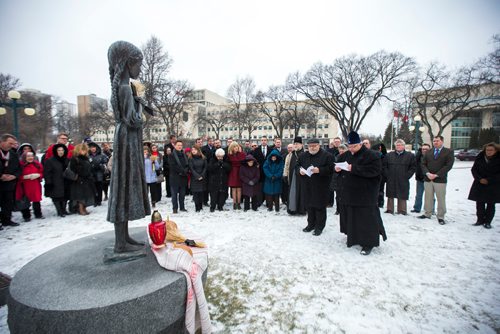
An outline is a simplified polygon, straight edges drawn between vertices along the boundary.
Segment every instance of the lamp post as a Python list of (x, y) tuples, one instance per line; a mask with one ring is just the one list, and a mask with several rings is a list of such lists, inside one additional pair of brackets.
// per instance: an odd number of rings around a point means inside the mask
[(415, 137), (414, 146), (415, 154), (418, 150), (419, 134), (425, 130), (425, 128), (424, 126), (420, 126), (421, 122), (421, 118), (420, 115), (416, 115), (414, 118), (415, 125), (411, 125), (409, 128), (410, 131), (414, 131), (415, 129)]
[(9, 103), (0, 103), (1, 108), (0, 109), (0, 115), (5, 115), (7, 111), (4, 107), (9, 107), (13, 110), (14, 128), (14, 137), (19, 138), (18, 118), (17, 111), (17, 107), (25, 107), (24, 113), (29, 116), (33, 116), (35, 113), (35, 109), (31, 108), (30, 104), (26, 103), (21, 103), (17, 101), (22, 97), (20, 93), (14, 90), (8, 91), (8, 96), (12, 101)]

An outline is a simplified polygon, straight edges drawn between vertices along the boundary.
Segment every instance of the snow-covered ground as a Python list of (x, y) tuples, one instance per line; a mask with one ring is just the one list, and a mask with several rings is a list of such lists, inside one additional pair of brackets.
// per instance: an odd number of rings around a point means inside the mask
[[(210, 248), (210, 265), (206, 291), (215, 332), (228, 333), (500, 333), (500, 267), (498, 255), (499, 248), (500, 220), (498, 213), (491, 230), (470, 225), (475, 222), (475, 203), (466, 199), (472, 182), (470, 170), (472, 162), (457, 162), (450, 173), (447, 191), (447, 224), (441, 227), (436, 220), (420, 220), (414, 215), (404, 217), (382, 214), (388, 238), (368, 256), (361, 256), (359, 247), (346, 248), (346, 236), (339, 233), (338, 217), (328, 208), (327, 228), (320, 237), (300, 231), (306, 224), (306, 218), (288, 216), (285, 211), (268, 213), (263, 206), (258, 212), (231, 211), (195, 213), (191, 197), (186, 200), (188, 212), (169, 216), (183, 229), (204, 237)], [(40, 254), (69, 241), (114, 228), (105, 219), (107, 207), (90, 208), (91, 215), (58, 218), (50, 201), (45, 198), (41, 205), (46, 220), (33, 220), (18, 227), (9, 227), (0, 232), (0, 271), (13, 275), (25, 264)], [(3, 306), (0, 310), (0, 332), (7, 333), (7, 309)], [(158, 208), (164, 217), (171, 212), (171, 204), (164, 196)], [(130, 223), (130, 227), (145, 226), (150, 222), (148, 218)], [(14, 213), (14, 221), (21, 221), (20, 213)], [(413, 199), (411, 195), (408, 207), (412, 207)], [(414, 181), (410, 192), (414, 195)]]

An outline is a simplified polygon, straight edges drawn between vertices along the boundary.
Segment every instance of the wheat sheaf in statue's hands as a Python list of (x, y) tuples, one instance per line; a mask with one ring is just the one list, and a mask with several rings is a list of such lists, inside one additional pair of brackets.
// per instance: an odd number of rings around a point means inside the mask
[(136, 80), (130, 80), (131, 82), (131, 86), (133, 94), (135, 100), (141, 104), (146, 112), (152, 116), (154, 116), (154, 114), (153, 109), (148, 106), (146, 101), (144, 99), (145, 91), (146, 87), (140, 81)]

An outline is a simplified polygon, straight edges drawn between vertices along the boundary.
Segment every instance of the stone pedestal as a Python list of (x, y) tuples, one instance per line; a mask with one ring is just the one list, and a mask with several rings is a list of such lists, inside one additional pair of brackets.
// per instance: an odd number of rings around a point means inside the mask
[[(11, 333), (180, 333), (184, 333), (184, 317), (187, 287), (184, 275), (166, 270), (158, 265), (154, 256), (147, 245), (147, 255), (134, 261), (109, 264), (103, 264), (103, 249), (114, 244), (114, 230), (87, 237), (65, 244), (43, 254), (25, 265), (14, 277), (10, 286), (10, 297), (8, 301), (8, 325)], [(146, 227), (130, 229), (131, 236), (138, 240), (147, 240)]]

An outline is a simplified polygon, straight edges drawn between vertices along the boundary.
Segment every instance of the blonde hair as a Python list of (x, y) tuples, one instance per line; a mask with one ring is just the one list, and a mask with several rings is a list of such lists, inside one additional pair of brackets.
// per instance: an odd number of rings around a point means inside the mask
[(239, 144), (235, 141), (233, 141), (230, 145), (228, 149), (228, 153), (229, 155), (233, 155), (234, 154), (233, 152), (235, 147), (238, 147), (239, 149)]
[[(83, 143), (76, 145), (73, 151), (73, 155), (77, 156), (80, 155), (87, 155), (89, 148), (87, 144)], [(83, 152), (84, 152), (84, 154), (80, 154)]]

